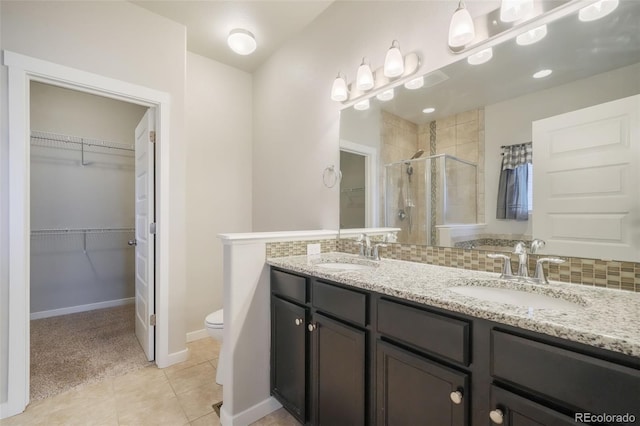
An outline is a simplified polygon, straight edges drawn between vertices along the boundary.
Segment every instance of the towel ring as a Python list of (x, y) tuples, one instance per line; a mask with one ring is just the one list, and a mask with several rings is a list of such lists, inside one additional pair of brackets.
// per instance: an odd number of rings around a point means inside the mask
[(340, 170), (336, 170), (334, 165), (330, 165), (325, 168), (323, 174), (323, 183), (327, 188), (331, 188), (335, 186), (342, 178), (342, 174)]

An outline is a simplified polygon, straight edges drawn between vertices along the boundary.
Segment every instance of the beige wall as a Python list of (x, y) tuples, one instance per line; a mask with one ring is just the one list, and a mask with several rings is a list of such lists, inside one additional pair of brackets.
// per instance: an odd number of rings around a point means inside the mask
[(205, 316), (222, 306), (222, 245), (216, 235), (225, 232), (251, 232), (252, 127), (251, 104), (251, 75), (199, 55), (187, 52), (186, 115), (186, 133), (188, 142), (186, 203), (187, 225), (187, 273), (186, 326), (187, 332), (202, 330)]
[[(67, 66), (167, 92), (171, 97), (170, 187), (171, 199), (171, 221), (168, 225), (171, 237), (172, 260), (169, 281), (169, 353), (185, 349), (185, 316), (184, 304), (186, 276), (185, 262), (186, 254), (185, 211), (185, 165), (186, 147), (184, 129), (185, 52), (186, 38), (184, 27), (127, 2), (88, 2), (44, 1), (14, 2), (2, 1), (1, 25), (2, 48)], [(1, 311), (2, 337), (0, 401), (6, 400), (7, 318), (6, 298), (8, 281), (7, 254), (7, 159), (8, 137), (6, 126), (3, 126), (0, 141), (2, 180), (0, 204), (2, 209), (2, 222), (0, 246), (2, 250), (0, 281), (2, 300)], [(7, 91), (6, 68), (2, 67), (1, 79), (2, 109), (2, 122), (7, 123)]]

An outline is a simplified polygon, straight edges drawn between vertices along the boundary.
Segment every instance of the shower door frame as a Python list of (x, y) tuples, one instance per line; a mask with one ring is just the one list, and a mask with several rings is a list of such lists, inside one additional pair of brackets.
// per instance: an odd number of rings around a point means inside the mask
[(0, 418), (6, 418), (23, 412), (29, 402), (30, 360), (30, 310), (29, 306), (30, 290), (30, 149), (29, 88), (31, 81), (35, 81), (149, 107), (156, 114), (157, 165), (156, 192), (158, 201), (156, 219), (159, 231), (156, 235), (156, 349), (156, 364), (160, 367), (165, 367), (186, 358), (169, 353), (169, 303), (170, 241), (168, 231), (170, 220), (170, 207), (172, 199), (169, 192), (170, 144), (170, 94), (161, 91), (4, 50), (4, 64), (8, 69), (8, 133), (9, 137), (8, 174), (12, 180), (9, 190), (9, 297), (8, 303), (9, 307), (7, 401), (0, 404)]

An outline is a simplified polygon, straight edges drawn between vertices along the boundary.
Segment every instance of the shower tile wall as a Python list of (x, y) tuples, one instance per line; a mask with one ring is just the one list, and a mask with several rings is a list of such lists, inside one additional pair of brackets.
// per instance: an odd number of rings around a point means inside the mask
[[(435, 144), (428, 144), (428, 131), (424, 141), (421, 139), (420, 144), (430, 148), (429, 155), (448, 154), (477, 164), (477, 223), (484, 223), (485, 219), (484, 209), (485, 203), (484, 196), (484, 132), (484, 108), (479, 108), (436, 120)], [(457, 182), (449, 180), (448, 185), (451, 190), (460, 192), (465, 191), (463, 181)], [(437, 222), (441, 224), (442, 214), (439, 210), (436, 215)], [(469, 205), (473, 202), (470, 198)], [(436, 193), (436, 197), (441, 195)], [(448, 178), (453, 177), (449, 174)]]

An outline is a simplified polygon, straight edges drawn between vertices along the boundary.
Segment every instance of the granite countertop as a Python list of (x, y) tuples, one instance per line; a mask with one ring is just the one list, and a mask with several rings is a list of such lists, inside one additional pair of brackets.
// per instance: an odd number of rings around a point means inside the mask
[[(396, 297), (553, 336), (633, 356), (640, 357), (640, 294), (626, 291), (555, 282), (548, 285), (525, 284), (499, 279), (499, 273), (475, 271), (405, 261), (386, 259), (376, 262), (344, 253), (326, 253), (321, 255), (284, 257), (267, 259), (268, 264), (290, 271), (311, 275), (339, 283)], [(486, 301), (457, 293), (449, 288), (460, 286), (501, 287), (543, 294), (575, 303), (575, 308), (571, 310), (557, 309), (535, 309), (503, 303)], [(331, 270), (317, 265), (332, 262), (350, 263), (367, 265), (371, 268), (359, 270)]]

